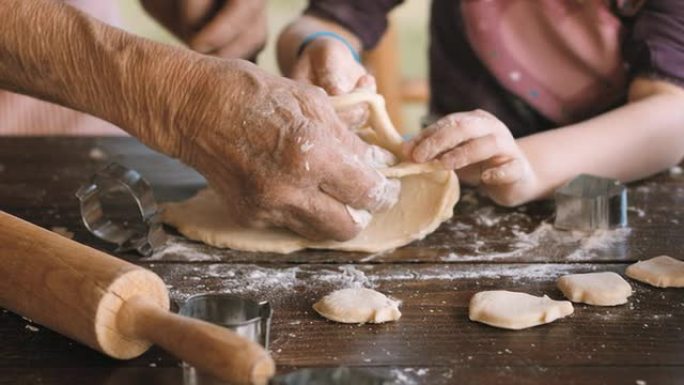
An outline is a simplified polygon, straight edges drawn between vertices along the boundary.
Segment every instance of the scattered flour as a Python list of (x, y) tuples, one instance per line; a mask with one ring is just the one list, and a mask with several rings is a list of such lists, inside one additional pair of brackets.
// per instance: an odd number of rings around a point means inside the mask
[(417, 377), (414, 372), (413, 374), (411, 369), (397, 369), (399, 368), (390, 370), (390, 376), (395, 384), (400, 385), (415, 385), (419, 383)]
[(410, 280), (444, 280), (448, 281), (462, 279), (476, 279), (491, 278), (495, 279), (504, 278), (515, 281), (520, 280), (544, 280), (553, 279), (562, 275), (577, 271), (578, 268), (585, 265), (569, 264), (486, 264), (488, 265), (461, 266), (448, 268), (436, 266), (412, 269), (401, 268), (391, 271), (383, 271), (381, 275), (369, 275), (368, 278), (372, 284), (377, 285), (378, 282), (387, 281)]
[(141, 260), (146, 261), (153, 261), (164, 260), (168, 257), (182, 257), (183, 261), (196, 262), (201, 262), (220, 261), (227, 251), (210, 247), (194, 242), (192, 242), (182, 237), (176, 236), (170, 236), (167, 242), (159, 250), (155, 250), (154, 254)]
[(108, 158), (107, 154), (101, 149), (97, 147), (93, 147), (89, 152), (89, 158), (93, 160), (104, 160)]
[(679, 176), (683, 174), (684, 172), (684, 171), (681, 166), (674, 166), (669, 169), (669, 174), (672, 176)]
[[(595, 251), (608, 249), (618, 243), (625, 241), (630, 232), (630, 228), (625, 228), (610, 230), (598, 230), (590, 234), (577, 231), (563, 231), (555, 229), (551, 223), (543, 222), (530, 233), (515, 229), (510, 230), (515, 237), (512, 243), (513, 249), (509, 251), (492, 253), (480, 250), (487, 243), (474, 241), (474, 254), (466, 255), (451, 253), (441, 259), (446, 262), (461, 261), (492, 261), (520, 256), (542, 246), (552, 247), (560, 245), (572, 247), (572, 251), (565, 257), (569, 260), (577, 260), (591, 255)], [(495, 219), (490, 220), (485, 216), (484, 223), (497, 224)]]
[(369, 265), (360, 266), (348, 265), (320, 269), (320, 265), (311, 267), (304, 266), (288, 267), (266, 267), (249, 264), (211, 264), (200, 268), (173, 270), (164, 274), (166, 279), (193, 281), (189, 289), (179, 293), (175, 287), (170, 288), (174, 298), (182, 300), (193, 294), (204, 292), (207, 286), (212, 287), (212, 292), (242, 295), (281, 296), (284, 292), (293, 293), (299, 292), (298, 288), (320, 288), (326, 290), (357, 287), (374, 288), (387, 282), (426, 280), (451, 281), (462, 279), (496, 279), (505, 278), (512, 281), (525, 280), (549, 280), (576, 271), (585, 265), (569, 264), (492, 264), (466, 266), (458, 265), (446, 266), (420, 265), (413, 266), (400, 265), (379, 269), (375, 266)]
[(26, 326), (25, 324), (25, 329), (26, 329), (32, 332), (38, 332), (39, 330), (40, 329), (32, 325), (28, 324)]
[(629, 212), (633, 212), (640, 218), (645, 216), (646, 214), (645, 210), (635, 207), (631, 206), (627, 208)]
[(499, 224), (503, 221), (509, 221), (517, 219), (526, 220), (530, 218), (527, 215), (523, 213), (515, 211), (503, 214), (496, 213), (494, 206), (486, 206), (477, 210), (472, 214), (475, 220), (476, 224), (486, 227), (491, 227), (495, 226)]
[(163, 274), (167, 280), (173, 280), (198, 281), (198, 285), (193, 283), (191, 292), (177, 292), (175, 286), (169, 289), (176, 298), (184, 299), (191, 295), (203, 292), (207, 286), (211, 286), (213, 292), (237, 294), (263, 294), (287, 291), (293, 292), (296, 287), (324, 287), (334, 289), (357, 287), (366, 287), (371, 288), (376, 286), (375, 281), (377, 277), (371, 279), (363, 271), (352, 265), (344, 265), (328, 269), (310, 269), (303, 267), (266, 267), (250, 264), (212, 264), (201, 267), (193, 267), (191, 271), (184, 269), (175, 269)]
[(63, 236), (64, 237), (69, 239), (73, 239), (74, 235), (74, 233), (70, 231), (65, 227), (59, 226), (54, 226), (50, 228), (51, 231)]

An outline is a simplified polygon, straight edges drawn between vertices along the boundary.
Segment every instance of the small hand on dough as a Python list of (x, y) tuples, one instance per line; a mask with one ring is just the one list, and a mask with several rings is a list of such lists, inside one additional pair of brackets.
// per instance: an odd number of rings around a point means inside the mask
[(445, 168), (456, 170), (460, 179), (469, 184), (479, 186), (497, 203), (508, 206), (518, 205), (530, 199), (538, 184), (533, 170), (525, 155), (506, 126), (494, 116), (482, 110), (476, 110), (470, 112), (454, 113), (443, 118), (422, 131), (414, 138), (405, 144), (403, 151), (406, 157), (418, 163), (438, 160)]

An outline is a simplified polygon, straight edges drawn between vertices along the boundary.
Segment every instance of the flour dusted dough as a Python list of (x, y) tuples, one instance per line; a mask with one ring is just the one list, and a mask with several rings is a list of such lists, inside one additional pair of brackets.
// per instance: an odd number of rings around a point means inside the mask
[[(203, 190), (193, 197), (183, 202), (169, 203), (164, 206), (163, 221), (173, 226), (186, 237), (217, 247), (253, 251), (287, 253), (307, 248), (371, 252), (379, 252), (399, 247), (423, 238), (452, 216), (453, 208), (459, 197), (459, 187), (456, 175), (451, 171), (441, 169), (435, 163), (417, 164), (404, 162), (380, 171), (389, 177), (400, 179), (401, 189), (398, 203), (389, 211), (375, 215), (369, 225), (355, 238), (345, 242), (328, 241), (324, 242), (311, 241), (284, 229), (269, 228), (265, 229), (245, 228), (232, 221), (229, 211), (216, 193), (210, 189)], [(372, 137), (363, 137), (367, 141), (385, 148), (400, 156), (401, 138), (390, 121), (384, 106), (384, 99), (379, 95), (366, 92), (360, 92), (332, 98), (336, 109), (361, 102), (369, 103), (371, 110)]]
[(491, 326), (507, 329), (518, 330), (552, 322), (557, 319), (562, 318), (573, 313), (574, 309), (570, 301), (555, 301), (546, 296), (538, 297), (523, 293), (498, 290), (500, 291), (486, 291), (475, 294), (471, 299), (469, 309), (469, 316), (470, 320), (487, 324)]
[(626, 275), (631, 278), (654, 286), (663, 288), (670, 287), (684, 287), (684, 261), (679, 260), (668, 256), (659, 256), (646, 261), (641, 261), (629, 266), (626, 270)]
[(613, 306), (626, 303), (628, 298), (632, 295), (632, 287), (621, 276), (613, 272), (596, 272), (598, 273), (577, 274), (567, 275), (559, 278), (557, 282), (557, 286), (570, 301), (583, 303), (600, 306)]
[(332, 292), (313, 305), (313, 308), (322, 316), (330, 320), (343, 323), (381, 323), (399, 320), (401, 314), (398, 308), (399, 302), (391, 299), (381, 293), (371, 289), (361, 288), (349, 288)]

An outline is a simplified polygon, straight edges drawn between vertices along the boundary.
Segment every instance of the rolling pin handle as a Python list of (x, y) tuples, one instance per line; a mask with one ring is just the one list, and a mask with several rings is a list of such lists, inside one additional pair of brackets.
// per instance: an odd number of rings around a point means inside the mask
[(140, 296), (134, 296), (126, 301), (120, 310), (117, 321), (120, 329), (123, 333), (135, 338), (146, 339), (158, 345), (187, 363), (222, 380), (237, 384), (265, 385), (275, 372), (275, 364), (267, 352), (258, 344), (238, 335), (231, 330), (203, 321), (173, 314)]

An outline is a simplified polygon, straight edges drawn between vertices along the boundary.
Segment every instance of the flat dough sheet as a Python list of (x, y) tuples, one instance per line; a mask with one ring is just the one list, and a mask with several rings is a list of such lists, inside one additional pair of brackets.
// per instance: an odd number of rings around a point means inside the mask
[[(398, 203), (387, 212), (376, 214), (369, 225), (357, 237), (345, 242), (328, 241), (322, 242), (310, 241), (286, 229), (272, 228), (260, 229), (242, 227), (232, 221), (228, 210), (218, 195), (208, 188), (201, 191), (187, 201), (164, 204), (163, 221), (176, 228), (184, 236), (216, 247), (259, 252), (288, 253), (308, 248), (315, 249), (331, 249), (348, 251), (377, 252), (393, 249), (425, 237), (453, 215), (453, 209), (459, 198), (459, 183), (454, 171), (440, 170), (431, 164), (402, 163), (382, 171), (388, 177), (400, 178), (401, 190)], [(343, 102), (350, 103), (360, 100), (368, 102), (373, 114), (383, 127), (376, 129), (382, 146), (389, 149), (397, 149), (400, 138), (389, 121), (382, 97), (374, 94), (360, 94), (345, 95)]]

